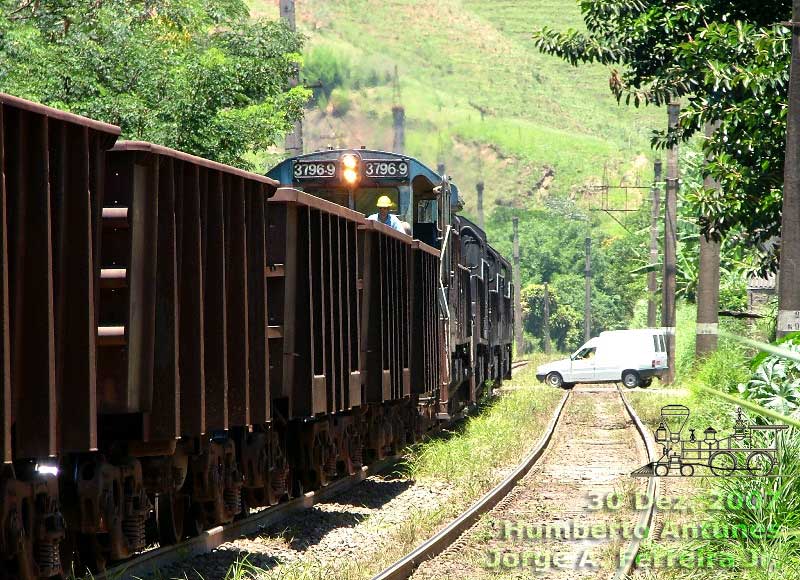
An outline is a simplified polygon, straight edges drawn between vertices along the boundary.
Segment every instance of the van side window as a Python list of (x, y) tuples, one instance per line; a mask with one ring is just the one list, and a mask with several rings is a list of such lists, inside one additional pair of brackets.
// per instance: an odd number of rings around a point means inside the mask
[(660, 347), (659, 336), (657, 335), (652, 335), (653, 340), (654, 344), (654, 351), (656, 352), (660, 352)]
[(659, 335), (659, 339), (661, 347), (660, 350), (660, 352), (666, 352), (665, 340), (663, 335)]
[(587, 348), (579, 351), (575, 357), (575, 360), (586, 360), (590, 359), (594, 357), (596, 350), (596, 346), (591, 348)]

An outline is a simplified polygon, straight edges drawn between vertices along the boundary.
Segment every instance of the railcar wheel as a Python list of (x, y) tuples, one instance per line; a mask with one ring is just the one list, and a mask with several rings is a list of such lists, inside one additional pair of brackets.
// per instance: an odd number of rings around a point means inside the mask
[(562, 376), (556, 372), (550, 372), (546, 377), (546, 383), (551, 386), (556, 388), (560, 388), (564, 385)]
[(693, 465), (689, 464), (683, 464), (680, 469), (681, 476), (690, 477), (694, 474), (694, 469)]
[(655, 475), (662, 477), (667, 476), (669, 472), (669, 465), (661, 463), (660, 463), (655, 466)]
[(172, 545), (182, 541), (184, 534), (184, 523), (187, 512), (188, 502), (188, 497), (176, 492), (171, 493), (161, 494), (156, 495), (156, 516), (158, 524), (158, 531), (159, 543), (162, 545)]
[(634, 388), (640, 385), (640, 379), (639, 374), (631, 370), (627, 370), (622, 373), (622, 382), (626, 388)]
[(651, 386), (652, 384), (653, 379), (651, 378), (649, 378), (641, 381), (641, 386), (646, 388), (647, 387)]

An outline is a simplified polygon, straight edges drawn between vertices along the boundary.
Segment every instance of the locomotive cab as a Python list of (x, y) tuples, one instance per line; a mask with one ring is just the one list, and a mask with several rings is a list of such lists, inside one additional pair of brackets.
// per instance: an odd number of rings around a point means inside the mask
[(415, 159), (403, 155), (375, 150), (359, 149), (320, 151), (288, 159), (273, 168), (267, 175), (283, 184), (357, 211), (366, 217), (376, 213), (376, 202), (382, 196), (388, 196), (393, 205), (391, 211), (406, 227), (406, 233), (432, 247), (440, 248), (446, 225), (451, 222), (451, 204), (453, 195), (457, 198), (457, 189), (443, 177)]

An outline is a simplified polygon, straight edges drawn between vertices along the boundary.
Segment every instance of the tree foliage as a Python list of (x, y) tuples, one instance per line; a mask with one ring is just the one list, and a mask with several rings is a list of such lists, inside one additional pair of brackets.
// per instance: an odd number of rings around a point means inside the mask
[(120, 125), (125, 138), (151, 141), (226, 163), (247, 167), (244, 154), (269, 148), (300, 118), (309, 91), (301, 87), (288, 88), (298, 63), (303, 40), (279, 22), (252, 21), (244, 0), (29, 0), (0, 0), (0, 90), (57, 107)]
[[(543, 282), (549, 282), (551, 295), (551, 336), (559, 351), (576, 349), (583, 337), (585, 245), (586, 232), (592, 232), (592, 335), (604, 330), (627, 327), (636, 303), (644, 295), (646, 284), (645, 277), (636, 271), (646, 260), (648, 237), (647, 229), (648, 209), (644, 208), (628, 219), (631, 234), (611, 236), (600, 233), (597, 214), (583, 212), (570, 199), (557, 199), (553, 206), (524, 211), (500, 206), (493, 212), (487, 228), (489, 232), (510, 231), (512, 213), (520, 218), (519, 234), (520, 240), (522, 298), (525, 329), (536, 339), (542, 338), (542, 302)], [(491, 238), (493, 246), (506, 256), (511, 254), (511, 238), (504, 236)]]
[[(540, 29), (534, 35), (539, 49), (562, 58), (574, 65), (594, 61), (613, 67), (609, 86), (619, 101), (638, 106), (648, 104), (661, 105), (674, 98), (681, 98), (682, 108), (679, 130), (670, 136), (659, 132), (653, 142), (662, 146), (676, 139), (687, 139), (709, 122), (718, 121), (722, 124), (712, 139), (705, 141), (703, 152), (711, 158), (708, 170), (722, 185), (721, 191), (698, 189), (690, 199), (700, 211), (702, 232), (716, 237), (731, 234), (761, 245), (779, 233), (790, 54), (790, 29), (781, 23), (791, 18), (790, 1), (730, 0), (581, 0), (580, 4), (587, 31)], [(777, 265), (773, 255), (769, 265)]]

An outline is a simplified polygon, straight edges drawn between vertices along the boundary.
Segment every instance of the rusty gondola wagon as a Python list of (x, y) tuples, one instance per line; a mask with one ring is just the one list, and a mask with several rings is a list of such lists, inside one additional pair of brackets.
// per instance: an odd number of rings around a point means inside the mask
[[(487, 243), (485, 233), (456, 213), (459, 192), (449, 180), (407, 156), (367, 150), (327, 151), (287, 160), (264, 177), (149, 143), (118, 141), (119, 128), (0, 94), (0, 453), (0, 578), (55, 578), (70, 568), (100, 570), (143, 549), (150, 539), (171, 544), (232, 519), (249, 507), (275, 504), (393, 452), (475, 404), (489, 384), (510, 377), (513, 291), (509, 264)], [(379, 191), (393, 196), (413, 235), (402, 234), (363, 216)], [(344, 180), (344, 162), (355, 163), (356, 181)]]

